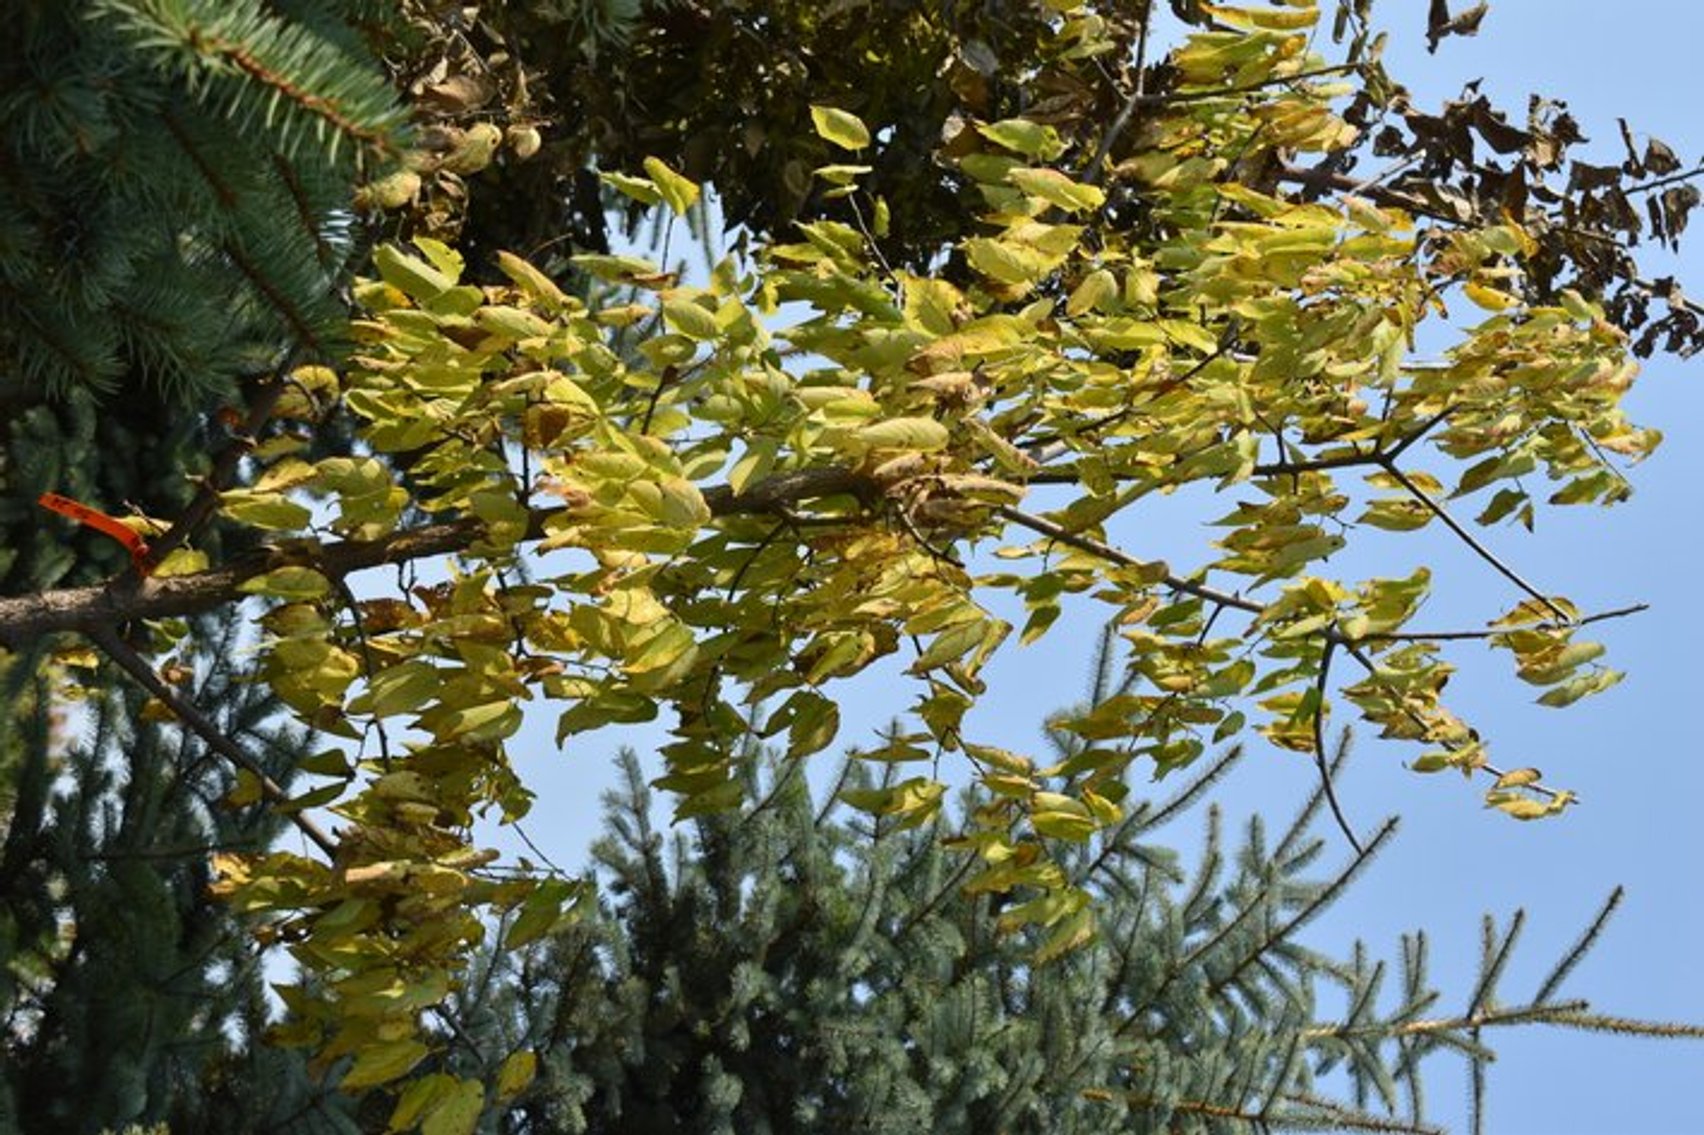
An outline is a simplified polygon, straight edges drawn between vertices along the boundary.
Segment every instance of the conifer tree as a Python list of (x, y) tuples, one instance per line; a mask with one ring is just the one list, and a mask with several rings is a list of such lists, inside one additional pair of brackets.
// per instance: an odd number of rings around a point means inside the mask
[[(360, 34), (368, 5), (81, 1), (12, 5), (0, 36), (0, 581), (0, 594), (110, 578), (130, 568), (120, 545), (84, 529), (72, 530), (36, 506), (41, 492), (60, 492), (99, 508), (175, 517), (284, 361), (336, 355), (348, 317), (338, 287), (360, 247), (350, 208), (357, 181), (399, 153), (402, 106)], [(257, 1046), (269, 1015), (255, 953), (208, 891), (207, 855), (221, 847), (264, 849), (280, 830), (280, 818), (228, 803), (234, 778), (197, 740), (168, 727), (139, 692), (90, 658), (24, 646), (4, 656), (0, 749), (0, 1014), (4, 1019), (0, 1127), (78, 1132), (167, 1117), (187, 1130), (290, 1129), (278, 1117), (343, 1108), (306, 1080), (300, 1058)], [(307, 738), (278, 727), (275, 700), (236, 671), (238, 619), (198, 619), (168, 670), (227, 731), (250, 739), (271, 775), (288, 784)], [(46, 694), (52, 677), (79, 674), (91, 695), (69, 713)], [(211, 529), (199, 542), (216, 551), (222, 533)]]
[[(1478, 1111), (1497, 1032), (1515, 1025), (1608, 1029), (1678, 1038), (1701, 1030), (1605, 1017), (1560, 987), (1604, 927), (1612, 901), (1531, 995), (1502, 1003), (1499, 990), (1522, 920), (1486, 925), (1486, 956), (1473, 989), (1439, 990), (1427, 972), (1427, 934), (1406, 936), (1388, 963), (1358, 945), (1348, 957), (1326, 956), (1307, 944), (1307, 925), (1341, 898), (1397, 831), (1392, 819), (1340, 867), (1322, 868), (1329, 844), (1312, 830), (1327, 807), (1322, 786), (1280, 831), (1254, 817), (1233, 842), (1215, 805), (1205, 809), (1206, 840), (1192, 862), (1159, 833), (1171, 823), (1200, 814), (1208, 790), (1239, 758), (1233, 749), (1178, 789), (1135, 805), (1123, 823), (1060, 864), (1095, 900), (1102, 933), (1081, 948), (1050, 954), (1045, 937), (1007, 912), (1035, 896), (968, 887), (972, 863), (951, 853), (951, 820), (917, 826), (852, 812), (840, 801), (899, 779), (849, 758), (829, 785), (813, 791), (799, 764), (750, 748), (742, 762), (750, 803), (743, 811), (703, 817), (670, 839), (654, 827), (655, 800), (634, 754), (622, 755), (623, 787), (606, 798), (605, 833), (592, 849), (606, 898), (599, 911), (531, 950), (483, 956), (456, 1002), (449, 1067), (488, 1077), (508, 1052), (537, 1051), (540, 1074), (501, 1119), (504, 1132), (600, 1133), (1015, 1132), (1055, 1133), (1327, 1130), (1432, 1131), (1424, 1073), (1453, 1056), (1471, 1065)], [(1089, 701), (1119, 691), (1104, 637)], [(1068, 760), (1083, 744), (1068, 732), (1049, 732), (1059, 758)], [(960, 802), (967, 813), (987, 799), (972, 791)]]
[[(1600, 246), (1622, 240), (1615, 215), (1588, 210), (1586, 244), (1552, 221), (1578, 203), (1601, 204), (1597, 183), (1574, 185), (1515, 220), (1509, 179), (1493, 184), (1469, 128), (1497, 149), (1514, 128), (1488, 110), (1452, 108), (1439, 126), (1408, 112), (1367, 46), (1363, 5), (1342, 5), (1350, 62), (1301, 71), (1314, 12), (1213, 8), (1252, 32), (1200, 35), (1172, 64), (1144, 66), (1148, 13), (1096, 4), (1059, 25), (1083, 43), (1056, 52), (1057, 28), (1043, 20), (1010, 42), (1017, 57), (1045, 47), (1037, 86), (1075, 81), (1082, 96), (1045, 112), (1005, 82), (987, 87), (945, 60), (922, 110), (858, 101), (860, 79), (894, 60), (873, 49), (823, 89), (835, 105), (811, 105), (774, 137), (737, 137), (740, 102), (702, 122), (638, 117), (620, 130), (728, 190), (735, 171), (691, 167), (694, 147), (798, 152), (754, 182), (753, 215), (775, 235), (793, 217), (843, 211), (807, 244), (773, 247), (758, 271), (772, 287), (750, 291), (736, 265), (714, 274), (711, 288), (677, 291), (666, 271), (617, 257), (582, 259), (608, 283), (664, 291), (661, 310), (579, 304), (531, 266), (504, 260), (509, 285), (481, 289), (460, 284), (464, 259), (443, 243), (416, 242), (425, 260), (391, 247), (378, 263), (382, 278), (360, 288), (383, 346), (344, 374), (368, 445), (392, 458), (309, 464), (283, 451), (254, 464), (266, 483), (224, 499), (231, 516), (286, 535), (290, 548), (223, 562), (197, 575), (217, 603), (259, 590), (278, 600), (268, 630), (269, 680), (306, 723), (359, 731), (406, 714), (433, 742), (378, 761), (338, 754), (315, 769), (338, 782), (293, 801), (266, 785), (265, 801), (313, 835), (302, 812), (336, 797), (351, 826), (312, 855), (222, 856), (220, 887), (273, 917), (259, 933), (287, 938), (320, 969), (290, 990), (292, 1040), (327, 1041), (315, 1071), (341, 1070), (347, 1088), (393, 1085), (399, 1099), (388, 1123), (401, 1128), (455, 1110), (466, 1131), (486, 1104), (587, 1100), (585, 1115), (708, 1125), (814, 1123), (826, 1115), (1021, 1125), (1107, 1103), (1159, 1123), (1367, 1123), (1362, 1113), (1314, 1100), (1296, 1053), (1350, 1056), (1360, 1084), (1402, 1083), (1408, 1057), (1384, 1066), (1360, 1051), (1381, 1036), (1415, 1048), (1488, 1019), (1473, 1005), (1457, 1025), (1413, 1027), (1417, 992), (1388, 1016), (1332, 1027), (1306, 1013), (1306, 976), (1362, 979), (1286, 956), (1287, 932), (1336, 890), (1289, 886), (1287, 872), (1307, 857), (1289, 835), (1270, 854), (1251, 836), (1247, 865), (1222, 885), (1204, 870), (1167, 907), (1164, 873), (1135, 840), (1153, 823), (1112, 793), (1133, 758), (1169, 768), (1194, 762), (1201, 722), (1229, 721), (1225, 699), (1255, 675), (1224, 641), (1206, 642), (1219, 613), (1281, 627), (1261, 663), (1294, 662), (1267, 675), (1291, 686), (1262, 703), (1279, 744), (1312, 753), (1327, 767), (1323, 727), (1331, 658), (1356, 659), (1374, 676), (1345, 694), (1390, 734), (1441, 741), (1424, 759), (1497, 776), (1493, 802), (1520, 816), (1561, 812), (1570, 797), (1525, 776), (1504, 781), (1468, 730), (1435, 704), (1446, 671), (1429, 658), (1439, 636), (1405, 628), (1426, 580), (1376, 580), (1352, 595), (1333, 583), (1262, 600), (1172, 574), (1107, 542), (1102, 523), (1116, 506), (1162, 488), (1147, 457), (1176, 461), (1182, 481), (1260, 477), (1276, 497), (1376, 463), (1407, 496), (1380, 501), (1364, 523), (1393, 529), (1448, 517), (1428, 489), (1395, 464), (1455, 413), (1449, 457), (1490, 455), (1491, 480), (1514, 468), (1495, 420), (1529, 371), (1550, 374), (1578, 351), (1603, 389), (1587, 401), (1534, 399), (1534, 424), (1578, 425), (1617, 452), (1639, 454), (1655, 439), (1629, 429), (1617, 410), (1625, 332), (1642, 345), (1666, 322), (1684, 340), (1683, 320), (1652, 321), (1627, 297), (1650, 289)], [(626, 1019), (612, 1052), (655, 1054), (640, 1094), (618, 1109), (596, 1081), (526, 1094), (534, 1046), (561, 1061), (560, 1046), (534, 1044), (530, 1016), (490, 1009), (462, 979), (467, 944), (485, 933), (471, 908), (538, 929), (565, 892), (500, 879), (468, 841), (472, 812), (525, 808), (501, 745), (534, 690), (569, 701), (566, 735), (667, 705), (679, 712), (666, 786), (690, 813), (733, 810), (707, 819), (673, 875), (653, 866), (648, 840), (616, 856), (634, 875), (635, 919), (608, 965), (624, 990), (648, 990), (637, 1011), (587, 1022), (584, 1035)], [(1004, 803), (977, 799), (963, 838), (980, 840), (983, 874), (907, 896), (891, 872), (928, 875), (942, 785), (850, 773), (844, 797), (874, 816), (860, 837), (888, 857), (857, 868), (859, 844), (828, 838), (818, 876), (861, 897), (833, 928), (874, 960), (827, 945), (800, 978), (739, 963), (713, 936), (684, 961), (667, 953), (706, 932), (707, 914), (748, 929), (759, 942), (783, 917), (795, 892), (792, 842), (818, 840), (817, 809), (722, 742), (757, 723), (744, 708), (784, 694), (787, 702), (761, 725), (787, 733), (792, 757), (824, 748), (837, 722), (833, 700), (816, 689), (895, 650), (904, 633), (921, 655), (911, 673), (930, 682), (922, 724), (947, 749), (963, 748)], [(976, 672), (1006, 633), (982, 614), (953, 549), (1013, 524), (1042, 539), (1014, 551), (1046, 564), (999, 585), (1021, 592), (1035, 634), (1045, 632), (1062, 590), (1091, 590), (1121, 604), (1147, 677), (1143, 714), (1113, 692), (1073, 721), (1081, 738), (1136, 728), (1129, 744), (1045, 770), (966, 739), (958, 724), (981, 687)], [(1093, 1090), (1111, 1097), (1034, 1102), (1034, 1051), (1073, 1069), (1075, 1031), (1055, 1025), (1008, 1052), (1002, 1038), (1076, 966), (1101, 965), (1073, 988), (1136, 1022), (1122, 1027), (1131, 1046)], [(228, 711), (200, 723), (171, 698), (160, 673), (199, 669), (199, 639), (179, 636), (154, 663), (65, 595), (41, 597), (60, 621), (39, 621), (27, 602), (10, 625), (81, 631), (165, 702), (186, 729), (240, 753), (270, 752), (265, 738)], [(1516, 311), (1461, 352), (1462, 381), (1434, 399), (1449, 402), (1458, 387), (1484, 403), (1432, 405), (1426, 367), (1405, 368), (1393, 311), (1423, 310), (1440, 288)], [(1252, 577), (1256, 590), (1321, 557), (1332, 542), (1286, 513), (1336, 512), (1323, 493), (1240, 515), (1228, 547), (1242, 549), (1213, 568)], [(1589, 617), (1534, 592), (1518, 633), (1494, 634), (1562, 702), (1602, 688), (1616, 677), (1566, 641)], [(886, 1024), (958, 1004), (971, 1029), (997, 1021), (999, 1032), (965, 1051), (818, 1035), (834, 1009), (870, 1005)], [(406, 590), (391, 608), (347, 599), (350, 571), (382, 561), (457, 552), (476, 567), (465, 586)], [(986, 988), (931, 948), (884, 955), (865, 918), (892, 892), (919, 926), (988, 944)], [(1396, 146), (1421, 167), (1472, 172), (1397, 178), (1371, 188), (1371, 202), (1342, 195), (1365, 188), (1342, 171), (1355, 158), (1350, 118), (1390, 120)], [(759, 349), (760, 315), (784, 294), (819, 306), (784, 354), (827, 354), (840, 371), (797, 375)], [(107, 5), (140, 51), (223, 43), (173, 23), (185, 11), (216, 19), (211, 5)], [(608, 574), (511, 587), (508, 556), (540, 536), (590, 552)], [(956, 148), (904, 207), (890, 257), (877, 236), (915, 138), (938, 136), (956, 115)], [(1304, 354), (1343, 355), (1319, 373), (1377, 373), (1402, 406), (1394, 419), (1325, 382), (1294, 384)], [(1154, 895), (1114, 926), (1148, 945), (1110, 967), (1086, 933), (1090, 900)], [(497, 145), (493, 126), (445, 133), (427, 209)], [(327, 350), (281, 318), (270, 296), (236, 302), (239, 314), (258, 312), (254, 359)], [(56, 1005), (51, 990), (20, 1010), (19, 1047), (43, 1043), (40, 1068), (75, 1046), (80, 1017), (57, 1009), (56, 1029), (32, 1005)], [(1623, 482), (1576, 446), (1545, 452), (1577, 499), (1615, 499)], [(682, 211), (700, 189), (665, 162), (640, 162), (650, 177), (610, 172), (624, 192)], [(1570, 131), (1554, 118), (1515, 132), (1536, 183), (1560, 164)], [(1317, 342), (1299, 343), (1295, 291), (1306, 272), (1343, 305)], [(815, 1059), (785, 1106), (755, 1102), (752, 1073), (805, 1050)], [(1032, 72), (986, 67), (957, 5), (931, 44), (983, 78)], [(1391, 307), (1349, 285), (1368, 277), (1350, 260), (1378, 249), (1409, 270)], [(768, 5), (777, 34), (835, 44), (834, 14), (812, 23), (816, 6)], [(240, 259), (241, 239), (214, 220), (178, 233), (176, 250)], [(770, 853), (773, 883), (743, 864), (752, 793), (767, 802), (752, 830), (784, 815), (795, 820), (757, 843)], [(304, 531), (309, 510), (293, 497), (311, 486), (336, 497), (339, 539)], [(631, 361), (606, 348), (605, 328), (633, 322), (666, 331)], [(1012, 505), (1033, 485), (1073, 485), (1086, 495), (1045, 516)], [(1246, 387), (1278, 407), (1275, 439), (1232, 413)], [(73, 832), (109, 788), (93, 771), (55, 829)], [(1342, 120), (1316, 78), (1351, 71), (1365, 86)], [(148, 1121), (159, 1095), (120, 1081), (108, 1110)], [(1392, 656), (1419, 702), (1395, 695), (1366, 652), (1414, 640)], [(894, 270), (934, 264), (944, 242), (926, 226), (945, 213), (964, 239), (928, 277)], [(836, 597), (907, 581), (924, 587), (882, 597), (848, 620)], [(821, 186), (797, 184), (792, 161), (807, 170), (837, 150), (869, 154), (874, 165), (817, 166)], [(678, 13), (683, 31), (662, 26), (675, 48), (702, 29), (714, 5)], [(111, 902), (107, 870), (53, 869)], [(802, 997), (816, 1012), (756, 1032), (751, 1009), (776, 1018)], [(429, 396), (391, 380), (430, 367), (445, 386)], [(565, 506), (535, 504), (537, 454)], [(478, 96), (417, 75), (408, 82), (472, 106)], [(571, 359), (577, 377), (556, 383), (530, 365)], [(170, 379), (173, 366), (124, 367), (122, 381)], [(1447, 231), (1414, 245), (1405, 233), (1415, 216)], [(969, 236), (969, 201), (1001, 236)], [(1058, 392), (1025, 405), (1029, 386), (1069, 377)], [(52, 735), (48, 699), (33, 729), (42, 753)], [(237, 807), (255, 799), (253, 776), (231, 780)], [(67, 1004), (96, 972), (66, 969)], [(74, 381), (19, 370), (30, 391)], [(579, 137), (576, 162), (618, 151)], [(1296, 248), (1294, 234), (1278, 230), (1329, 213)], [(19, 567), (45, 588), (49, 553)], [(1523, 506), (1524, 492), (1501, 494), (1486, 516)], [(38, 657), (17, 670), (21, 690), (44, 673)], [(1554, 358), (1534, 327), (1565, 328)], [(1117, 72), (1082, 61), (1130, 55), (1134, 65)], [(566, 1103), (537, 1126), (578, 1122)], [(984, 319), (985, 338), (960, 338), (965, 321)], [(1146, 129), (1124, 130), (1141, 107), (1154, 110)], [(28, 331), (51, 322), (31, 309), (18, 318)], [(713, 367), (683, 363), (710, 342)], [(1062, 955), (1058, 970), (1037, 970), (1035, 955)], [(487, 230), (469, 223), (466, 242), (477, 251)], [(1185, 154), (1200, 142), (1224, 168)], [(1493, 938), (1487, 982), (1506, 952)], [(977, 1062), (985, 1048), (1004, 1054), (998, 1068)], [(1064, 213), (1085, 214), (1086, 226), (1056, 224)], [(633, 1063), (603, 1066), (619, 1084)], [(148, 593), (182, 598), (177, 580)]]

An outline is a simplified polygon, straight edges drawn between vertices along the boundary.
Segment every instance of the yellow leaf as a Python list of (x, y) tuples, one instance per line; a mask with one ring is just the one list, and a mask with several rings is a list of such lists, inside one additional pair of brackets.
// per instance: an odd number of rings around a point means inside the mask
[(863, 149), (870, 144), (871, 136), (867, 126), (855, 115), (837, 108), (815, 105), (810, 108), (816, 134), (843, 149), (854, 151)]
[(1220, 22), (1242, 31), (1292, 31), (1312, 27), (1318, 20), (1318, 10), (1311, 5), (1295, 9), (1246, 8), (1202, 2), (1201, 8)]
[(1463, 291), (1472, 302), (1483, 309), (1494, 312), (1504, 311), (1519, 302), (1516, 297), (1505, 292), (1470, 281), (1463, 285)]
[(509, 252), (499, 251), (497, 255), (499, 268), (534, 301), (541, 302), (553, 310), (559, 310), (568, 304), (568, 298), (550, 277), (525, 260)]
[(292, 601), (302, 601), (316, 599), (329, 593), (331, 586), (326, 577), (311, 568), (299, 566), (288, 566), (245, 580), (238, 587), (245, 593), (271, 596)]
[(157, 578), (194, 574), (205, 570), (209, 563), (206, 553), (193, 549), (179, 548), (174, 550), (152, 569), (151, 574)]
[(299, 530), (306, 527), (311, 519), (311, 511), (305, 506), (289, 499), (276, 492), (266, 492), (253, 490), (233, 490), (221, 494), (221, 512), (235, 521), (261, 528), (276, 530)]
[(1509, 771), (1497, 779), (1494, 785), (1494, 789), (1503, 789), (1516, 788), (1535, 783), (1542, 777), (1538, 769), (1529, 767)]
[(390, 1082), (406, 1074), (431, 1052), (428, 1046), (412, 1038), (408, 1038), (364, 1046), (357, 1051), (355, 1061), (339, 1085), (346, 1090), (370, 1087)]
[(646, 157), (643, 163), (645, 169), (650, 175), (663, 200), (676, 215), (684, 215), (697, 200), (700, 194), (700, 186), (673, 170), (665, 163), (655, 157)]
[(646, 205), (653, 205), (661, 202), (662, 198), (658, 188), (650, 179), (629, 175), (614, 171), (599, 173), (599, 178), (625, 195)]
[(1020, 168), (1011, 169), (1007, 175), (1009, 181), (1026, 194), (1043, 199), (1051, 204), (1070, 211), (1090, 210), (1098, 208), (1105, 202), (1105, 193), (1095, 186), (1077, 182), (1056, 170), (1048, 168)]
[(513, 1053), (505, 1059), (498, 1071), (496, 1079), (496, 1093), (499, 1099), (511, 1098), (526, 1088), (537, 1075), (537, 1055), (529, 1049)]

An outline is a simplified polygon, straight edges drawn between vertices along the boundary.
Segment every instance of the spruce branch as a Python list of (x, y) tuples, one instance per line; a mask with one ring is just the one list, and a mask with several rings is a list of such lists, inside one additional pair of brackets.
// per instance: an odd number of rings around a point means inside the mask
[(1547, 1003), (1579, 963), (1594, 946), (1608, 922), (1621, 903), (1625, 892), (1623, 887), (1615, 886), (1596, 915), (1574, 944), (1563, 955), (1546, 978), (1533, 998), (1534, 1005)]
[(284, 22), (253, 0), (100, 0), (98, 8), (131, 38), (136, 47), (171, 63), (197, 91), (209, 92), (237, 78), (235, 89), (222, 91), (229, 100), (227, 114), (242, 127), (257, 117), (284, 137), (288, 154), (296, 117), (318, 124), (313, 132), (323, 140), (330, 134), (329, 150), (333, 158), (344, 137), (384, 157), (398, 152), (397, 134), (406, 116), (382, 73), (363, 67), (307, 24)]
[(1265, 934), (1258, 948), (1250, 953), (1228, 974), (1213, 983), (1211, 990), (1217, 994), (1235, 981), (1270, 948), (1289, 939), (1296, 931), (1316, 917), (1354, 881), (1395, 833), (1399, 825), (1397, 817), (1390, 817), (1376, 832), (1345, 868), (1341, 871), (1290, 919)]

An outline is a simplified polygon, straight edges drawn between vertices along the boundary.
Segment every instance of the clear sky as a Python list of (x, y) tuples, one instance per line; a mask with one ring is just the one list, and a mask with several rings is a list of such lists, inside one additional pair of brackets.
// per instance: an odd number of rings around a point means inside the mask
[[(1486, 541), (1541, 587), (1593, 611), (1648, 601), (1645, 615), (1592, 628), (1628, 678), (1620, 687), (1561, 712), (1532, 705), (1534, 693), (1485, 651), (1456, 652), (1463, 669), (1449, 689), (1452, 706), (1484, 730), (1504, 767), (1538, 765), (1551, 782), (1577, 789), (1583, 802), (1560, 820), (1524, 826), (1479, 807), (1479, 790), (1452, 774), (1426, 778), (1399, 767), (1412, 752), (1364, 739), (1337, 792), (1356, 827), (1367, 832), (1391, 812), (1404, 818), (1397, 841), (1304, 941), (1341, 957), (1358, 936), (1379, 956), (1395, 959), (1399, 934), (1424, 926), (1431, 936), (1435, 980), (1450, 994), (1439, 1013), (1464, 1009), (1476, 970), (1480, 915), (1528, 909), (1527, 931), (1504, 986), (1507, 1001), (1529, 995), (1615, 885), (1626, 884), (1628, 897), (1599, 947), (1563, 989), (1605, 1013), (1704, 1022), (1704, 815), (1704, 725), (1704, 605), (1695, 593), (1704, 492), (1704, 390), (1698, 364), (1662, 357), (1649, 361), (1631, 402), (1636, 419), (1668, 435), (1657, 455), (1633, 473), (1637, 494), (1619, 508), (1543, 512), (1535, 536), (1514, 528), (1491, 529)], [(1617, 117), (1668, 142), (1688, 164), (1704, 155), (1704, 127), (1697, 110), (1704, 87), (1704, 6), (1689, 0), (1498, 0), (1476, 39), (1449, 39), (1436, 57), (1424, 53), (1425, 2), (1383, 0), (1379, 18), (1392, 32), (1391, 71), (1427, 105), (1454, 94), (1471, 78), (1519, 121), (1531, 92), (1565, 99), (1605, 163), (1620, 160)], [(1496, 1035), (1487, 1131), (1516, 1135), (1704, 1133), (1704, 1044), (1531, 1030)], [(554, 753), (552, 720), (531, 721), (513, 746), (522, 772), (541, 792), (527, 832), (563, 866), (579, 866), (596, 827), (598, 793), (610, 783), (615, 733), (571, 740), (569, 753)], [(992, 674), (982, 733), (1038, 742), (1040, 717), (1078, 697), (1086, 669), (1081, 636), (1054, 635), (1049, 644), (1017, 652)], [(1520, 598), (1486, 566), (1441, 541), (1376, 541), (1370, 557), (1338, 570), (1391, 576), (1426, 561), (1436, 568), (1436, 594), (1425, 625), (1472, 627)], [(1310, 763), (1256, 742), (1217, 798), (1232, 821), (1257, 811), (1285, 821), (1313, 784)], [(1130, 551), (1188, 563), (1205, 549), (1212, 512), (1183, 503), (1143, 530), (1154, 542)], [(1431, 1118), (1463, 1130), (1467, 1087), (1461, 1065), (1439, 1057), (1428, 1070)], [(872, 683), (855, 696), (841, 740), (854, 744), (912, 696), (885, 703)], [(1651, 275), (1676, 270), (1704, 293), (1704, 250), (1693, 250), (1674, 267), (1651, 250)], [(1194, 844), (1199, 817), (1175, 827), (1179, 846)], [(1337, 862), (1349, 851), (1333, 831)]]

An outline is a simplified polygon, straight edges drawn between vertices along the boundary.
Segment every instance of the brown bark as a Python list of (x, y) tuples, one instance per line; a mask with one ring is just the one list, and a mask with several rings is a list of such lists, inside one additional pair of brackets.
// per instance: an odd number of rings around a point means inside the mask
[[(479, 538), (483, 525), (471, 517), (402, 530), (372, 541), (343, 540), (325, 544), (307, 540), (292, 540), (202, 572), (163, 578), (140, 578), (129, 572), (103, 585), (54, 590), (23, 596), (0, 598), (0, 643), (15, 645), (59, 631), (97, 631), (137, 619), (179, 617), (202, 613), (241, 600), (243, 582), (289, 564), (311, 567), (335, 582), (360, 570), (463, 551)], [(714, 516), (782, 513), (802, 501), (848, 494), (868, 503), (879, 491), (866, 475), (850, 469), (825, 468), (778, 473), (735, 493), (728, 485), (706, 489), (704, 497)], [(540, 538), (549, 510), (533, 510), (527, 538)]]

